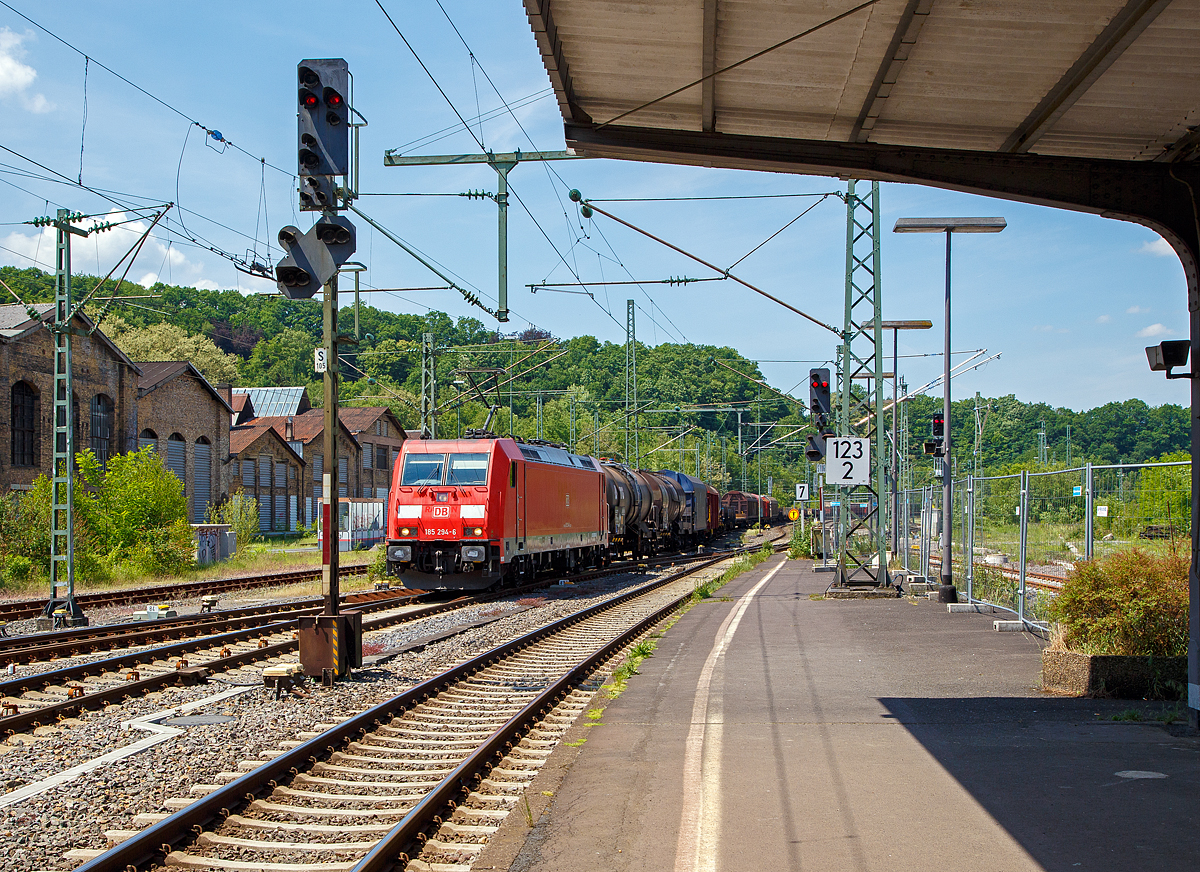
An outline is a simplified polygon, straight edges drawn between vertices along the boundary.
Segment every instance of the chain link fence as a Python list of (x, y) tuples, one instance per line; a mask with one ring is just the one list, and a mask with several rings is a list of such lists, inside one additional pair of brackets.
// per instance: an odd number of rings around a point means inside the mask
[[(1069, 469), (998, 476), (971, 476), (953, 483), (954, 511), (950, 528), (955, 578), (969, 600), (1012, 612), (1028, 623), (1045, 623), (1049, 604), (1076, 563), (1135, 546), (1165, 551), (1190, 534), (1191, 468), (1190, 461), (1144, 464), (1088, 465)], [(900, 561), (907, 571), (929, 578), (939, 575), (942, 488), (934, 486), (902, 493)]]

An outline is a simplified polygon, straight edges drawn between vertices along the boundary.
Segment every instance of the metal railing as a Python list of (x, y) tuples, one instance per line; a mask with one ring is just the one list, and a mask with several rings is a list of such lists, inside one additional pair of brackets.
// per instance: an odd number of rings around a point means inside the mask
[[(1045, 628), (1050, 603), (1077, 561), (1093, 559), (1136, 544), (1155, 551), (1190, 533), (1191, 461), (1155, 463), (1096, 465), (1045, 471), (1028, 471), (1002, 476), (969, 476), (953, 483), (954, 503), (950, 526), (955, 578), (965, 581), (966, 600), (1010, 612), (1026, 624)], [(901, 553), (899, 557), (906, 572), (932, 578), (942, 521), (940, 486), (903, 491), (900, 505)]]

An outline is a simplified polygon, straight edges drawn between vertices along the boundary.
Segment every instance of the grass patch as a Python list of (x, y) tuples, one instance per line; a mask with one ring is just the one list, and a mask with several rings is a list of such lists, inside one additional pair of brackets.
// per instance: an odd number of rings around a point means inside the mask
[(620, 695), (625, 689), (629, 678), (638, 673), (638, 667), (642, 661), (653, 654), (657, 647), (657, 639), (654, 635), (640, 641), (630, 648), (626, 658), (612, 672), (610, 682), (602, 687), (609, 699), (613, 699)]
[(587, 739), (585, 738), (581, 738), (575, 741), (563, 743), (569, 747), (579, 747), (586, 743)]
[(1130, 708), (1111, 716), (1111, 721), (1122, 721), (1139, 722), (1143, 720), (1143, 715), (1139, 710)]
[(587, 711), (586, 716), (589, 720), (598, 721), (603, 715), (603, 708), (595, 708)]

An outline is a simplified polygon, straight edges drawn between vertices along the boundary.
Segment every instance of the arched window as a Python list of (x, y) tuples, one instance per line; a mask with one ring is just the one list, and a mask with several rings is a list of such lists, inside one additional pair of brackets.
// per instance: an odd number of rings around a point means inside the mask
[(138, 446), (139, 450), (148, 446), (157, 451), (157, 445), (158, 437), (154, 430), (147, 428), (139, 433)]
[(37, 393), (27, 382), (19, 381), (13, 387), (11, 393), (11, 462), (13, 466), (30, 467), (37, 465)]
[(102, 394), (97, 394), (92, 398), (90, 411), (91, 419), (90, 446), (97, 459), (102, 465), (106, 464), (112, 453), (113, 405), (112, 399)]

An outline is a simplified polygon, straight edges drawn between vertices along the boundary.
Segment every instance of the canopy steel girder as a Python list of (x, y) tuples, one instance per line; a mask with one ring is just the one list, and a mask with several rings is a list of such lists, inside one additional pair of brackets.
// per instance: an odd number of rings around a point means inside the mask
[[(856, 194), (856, 182), (850, 179), (846, 193), (847, 213), (846, 265), (843, 341), (840, 347), (838, 433), (844, 436), (856, 435), (852, 422), (866, 416), (865, 430), (859, 434), (869, 440), (871, 483), (842, 489), (838, 514), (838, 535), (839, 551), (836, 584), (843, 587), (877, 586), (887, 581), (886, 545), (884, 538), (884, 504), (878, 497), (884, 490), (884, 446), (878, 417), (882, 398), (882, 323), (880, 287), (879, 182), (871, 182), (869, 198)], [(847, 509), (851, 502), (866, 499), (869, 508), (862, 518), (853, 518)], [(854, 540), (855, 534), (865, 528), (870, 547), (862, 548)], [(858, 395), (851, 389), (856, 379), (866, 383), (866, 389)]]
[[(1045, 156), (1036, 154), (839, 142), (632, 127), (614, 125), (598, 130), (592, 125), (569, 120), (564, 127), (568, 148), (589, 156), (857, 178), (906, 183), (916, 182), (947, 189), (1084, 212), (1142, 224), (1160, 234), (1179, 255), (1187, 283), (1191, 360), (1200, 358), (1200, 163), (1185, 158), (1195, 157), (1196, 131), (1189, 133), (1158, 161), (1133, 161)], [(1188, 709), (1191, 726), (1200, 725), (1200, 464), (1192, 464), (1191, 538), (1192, 555), (1189, 579)], [(1191, 379), (1191, 455), (1200, 458), (1200, 379)]]

